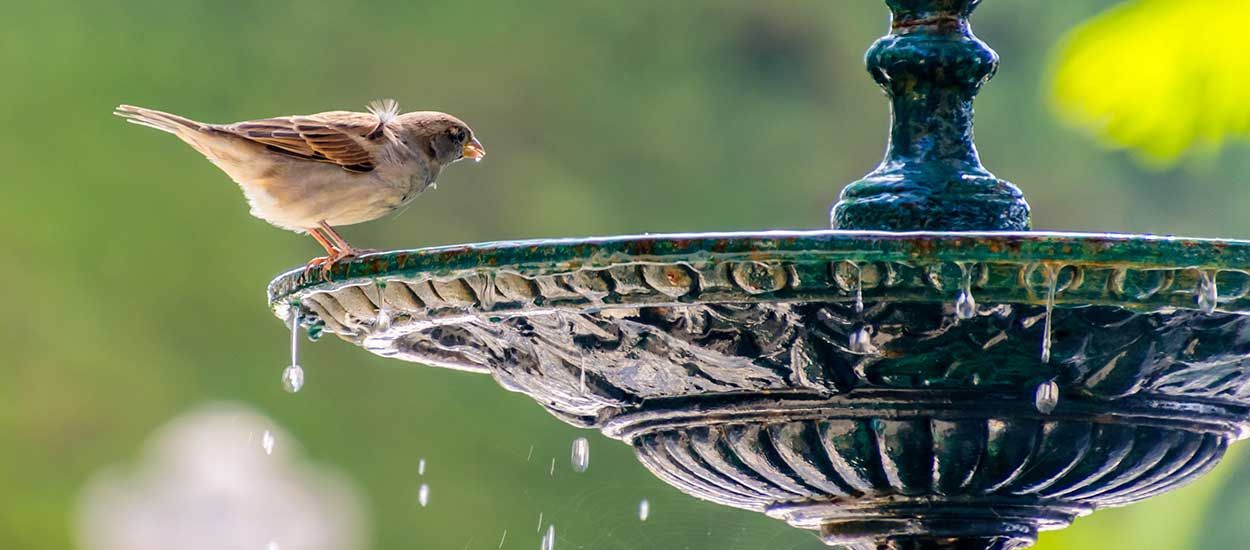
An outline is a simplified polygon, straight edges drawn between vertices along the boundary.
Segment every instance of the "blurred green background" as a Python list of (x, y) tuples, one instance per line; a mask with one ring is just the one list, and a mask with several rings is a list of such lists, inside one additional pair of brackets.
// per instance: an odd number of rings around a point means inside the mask
[[(263, 290), (270, 277), (320, 252), (313, 240), (274, 229), (251, 217), (235, 184), (174, 137), (123, 123), (109, 113), (120, 102), (163, 109), (212, 122), (361, 107), (374, 98), (393, 97), (406, 107), (455, 113), (471, 123), (491, 154), (481, 165), (457, 165), (403, 215), (343, 230), (352, 243), (373, 248), (411, 247), (484, 240), (654, 232), (826, 227), (828, 207), (841, 187), (876, 166), (883, 149), (889, 109), (863, 70), (862, 51), (887, 28), (884, 3), (871, 0), (633, 0), (268, 2), (134, 0), (6, 2), (0, 36), (0, 185), (0, 350), (0, 549), (91, 548), (75, 530), (83, 486), (101, 468), (134, 464), (148, 435), (178, 415), (212, 401), (241, 402), (267, 415), (301, 445), (308, 460), (337, 471), (361, 492), (371, 548), (494, 549), (506, 528), (505, 548), (535, 548), (539, 513), (558, 526), (558, 549), (814, 549), (817, 538), (761, 516), (694, 501), (648, 475), (624, 445), (567, 427), (522, 396), (501, 390), (487, 377), (381, 360), (333, 338), (305, 347), (306, 389), (293, 397), (279, 387), (288, 333), (266, 308)], [(1203, 97), (1182, 95), (1159, 107), (1146, 80), (1090, 107), (1079, 104), (1104, 73), (1070, 70), (1093, 31), (1073, 32), (1091, 19), (1105, 28), (1111, 1), (1021, 2), (990, 0), (973, 17), (977, 33), (1002, 55), (1002, 69), (978, 100), (977, 143), (988, 168), (1026, 189), (1038, 229), (1120, 231), (1250, 238), (1250, 162), (1240, 121), (1195, 134), (1200, 146), (1148, 147), (1175, 131), (1107, 133), (1109, 120), (1224, 120), (1239, 114), (1203, 108)], [(1045, 534), (1038, 548), (1245, 548), (1250, 510), (1250, 458), (1238, 451), (1203, 482), (1150, 502), (1083, 518), (1067, 531)], [(1112, 76), (1133, 81), (1133, 68), (1173, 63), (1180, 83), (1235, 70), (1203, 53), (1211, 33), (1182, 35), (1188, 54), (1158, 57), (1153, 50), (1103, 54), (1105, 66), (1128, 67)], [(591, 471), (577, 475), (568, 468), (569, 443), (581, 434), (591, 438)], [(651, 518), (639, 523), (635, 508), (643, 497), (651, 501)], [(422, 481), (433, 488), (429, 507), (415, 504)], [(1247, 12), (1245, 0), (1205, 0)], [(430, 466), (424, 478), (415, 472), (422, 456)]]

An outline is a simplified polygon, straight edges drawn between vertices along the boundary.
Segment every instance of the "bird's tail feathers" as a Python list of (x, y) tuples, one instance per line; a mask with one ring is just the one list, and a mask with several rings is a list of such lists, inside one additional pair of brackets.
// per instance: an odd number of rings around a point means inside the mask
[(123, 118), (128, 122), (175, 134), (185, 130), (200, 131), (205, 130), (208, 125), (170, 113), (122, 104), (115, 109), (114, 114)]

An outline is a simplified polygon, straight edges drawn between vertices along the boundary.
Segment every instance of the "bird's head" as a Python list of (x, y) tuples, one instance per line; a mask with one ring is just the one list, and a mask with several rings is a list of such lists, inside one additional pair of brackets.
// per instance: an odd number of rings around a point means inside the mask
[(406, 113), (397, 117), (399, 138), (411, 148), (431, 159), (442, 167), (464, 158), (480, 161), (485, 155), (485, 150), (481, 143), (474, 137), (472, 129), (462, 121), (451, 115), (439, 112), (426, 111)]

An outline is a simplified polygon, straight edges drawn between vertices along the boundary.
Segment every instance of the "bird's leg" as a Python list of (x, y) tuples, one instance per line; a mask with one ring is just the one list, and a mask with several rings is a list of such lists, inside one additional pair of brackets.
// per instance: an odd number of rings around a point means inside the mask
[(334, 261), (369, 253), (376, 251), (369, 249), (357, 249), (349, 244), (340, 234), (324, 221), (320, 221), (319, 225), (323, 233), (331, 242), (342, 256)]
[(307, 230), (308, 234), (318, 242), (326, 251), (328, 255), (314, 258), (306, 264), (304, 271), (305, 277), (309, 271), (315, 267), (321, 267), (323, 272), (331, 266), (336, 259), (341, 253), (332, 241), (322, 234), (320, 229), (313, 228)]

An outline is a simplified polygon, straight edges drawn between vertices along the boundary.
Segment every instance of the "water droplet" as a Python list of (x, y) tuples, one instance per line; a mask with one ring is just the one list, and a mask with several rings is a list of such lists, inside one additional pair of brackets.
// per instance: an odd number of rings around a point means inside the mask
[(1214, 313), (1218, 302), (1217, 287), (1215, 282), (1210, 273), (1203, 270), (1200, 274), (1200, 279), (1195, 290), (1195, 299), (1200, 310), (1204, 313), (1209, 314)]
[(543, 516), (544, 516), (543, 512), (540, 512), (538, 519), (538, 524), (536, 528), (536, 532), (541, 532), (543, 521)]
[(862, 354), (871, 354), (876, 351), (871, 340), (871, 331), (867, 325), (862, 325), (850, 333), (849, 342), (849, 348), (853, 353)]
[(282, 381), (284, 389), (290, 393), (296, 393), (304, 386), (304, 370), (297, 364), (292, 364), (285, 368), (282, 374)]
[(585, 361), (583, 357), (580, 362), (580, 393), (585, 394), (587, 389), (586, 378), (586, 372)]
[(640, 501), (638, 509), (638, 516), (640, 520), (645, 522), (649, 518), (650, 510), (650, 505), (648, 499), (644, 499)]
[(961, 319), (971, 319), (976, 316), (976, 302), (970, 291), (961, 291), (957, 297), (955, 309), (957, 317)]
[(1035, 406), (1038, 411), (1044, 414), (1049, 414), (1057, 407), (1059, 400), (1059, 387), (1053, 379), (1039, 385), (1036, 389), (1035, 394)]
[(540, 545), (540, 550), (553, 550), (555, 546), (556, 534), (554, 525), (549, 525)]
[(428, 506), (430, 489), (427, 484), (423, 484), (419, 487), (418, 494), (418, 501), (420, 506), (424, 507)]
[(418, 465), (418, 474), (423, 476), (425, 474), (426, 466), (426, 461), (424, 458), (420, 458)]
[(502, 534), (499, 544), (498, 548), (502, 549), (505, 542), (507, 538), (508, 531), (505, 529)]
[(855, 290), (855, 298), (854, 307), (856, 313), (862, 313), (864, 309), (864, 305), (862, 287), (862, 267), (858, 264), (854, 264), (856, 269)]
[(572, 443), (571, 457), (571, 461), (573, 468), (576, 472), (584, 472), (588, 470), (590, 458), (590, 452), (589, 443), (586, 438), (578, 438)]
[(528, 462), (532, 460), (532, 456), (534, 451), (534, 447), (532, 444), (529, 448), (526, 460)]
[(549, 476), (554, 478), (554, 474), (556, 463), (556, 458), (553, 457), (551, 460), (549, 472)]
[(1041, 352), (1041, 363), (1049, 363), (1051, 358), (1052, 334), (1052, 320), (1056, 290), (1057, 278), (1057, 271), (1054, 266), (1045, 263), (1047, 289), (1044, 324), (1044, 333)]
[(962, 279), (960, 291), (957, 297), (955, 308), (956, 316), (960, 319), (971, 319), (975, 317), (977, 313), (977, 305), (971, 289), (971, 269), (967, 266), (963, 264), (959, 264), (962, 274)]
[(275, 443), (275, 437), (271, 431), (267, 430), (262, 433), (261, 445), (264, 451), (267, 455), (271, 455), (274, 449)]
[(285, 368), (282, 374), (283, 387), (287, 392), (294, 393), (299, 391), (304, 383), (304, 375), (303, 370), (299, 365), (298, 342), (298, 329), (300, 325), (300, 308), (298, 302), (292, 302), (289, 306), (290, 316), (291, 338), (290, 344), (291, 348), (291, 364)]

